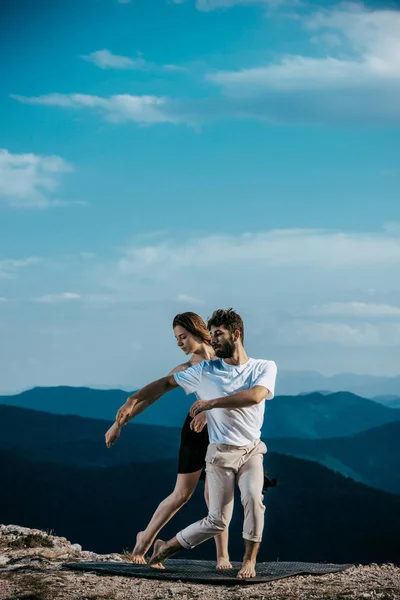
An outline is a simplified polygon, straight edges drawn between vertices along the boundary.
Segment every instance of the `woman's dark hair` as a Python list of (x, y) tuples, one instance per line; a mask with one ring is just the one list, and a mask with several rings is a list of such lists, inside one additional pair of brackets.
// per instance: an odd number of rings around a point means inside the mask
[(205, 344), (211, 344), (211, 337), (209, 331), (205, 322), (200, 316), (195, 313), (191, 312), (179, 313), (181, 314), (176, 315), (173, 321), (173, 328), (179, 325), (187, 330), (191, 334), (201, 339)]
[(239, 330), (241, 338), (242, 344), (244, 341), (244, 326), (242, 318), (232, 308), (226, 309), (218, 309), (214, 311), (212, 315), (208, 320), (208, 330), (212, 326), (217, 327), (221, 326), (228, 330), (232, 335), (237, 330)]

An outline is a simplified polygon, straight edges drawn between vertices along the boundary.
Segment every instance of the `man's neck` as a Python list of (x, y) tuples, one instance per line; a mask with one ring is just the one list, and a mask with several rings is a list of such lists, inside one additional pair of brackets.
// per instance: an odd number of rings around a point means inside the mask
[(213, 349), (211, 346), (204, 344), (199, 351), (193, 353), (192, 357), (190, 361), (194, 360), (194, 362), (201, 362), (205, 360), (208, 361), (216, 357)]
[(242, 365), (246, 363), (249, 359), (249, 358), (243, 346), (238, 347), (240, 348), (236, 348), (232, 357), (228, 359), (224, 359), (227, 364), (232, 365)]

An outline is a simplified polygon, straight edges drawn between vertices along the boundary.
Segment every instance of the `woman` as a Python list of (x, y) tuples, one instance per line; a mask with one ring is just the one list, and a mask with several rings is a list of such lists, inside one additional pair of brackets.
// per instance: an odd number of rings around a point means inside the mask
[[(161, 502), (145, 530), (138, 533), (135, 547), (132, 553), (132, 561), (137, 564), (146, 564), (145, 555), (159, 532), (162, 528), (191, 497), (200, 478), (204, 478), (205, 457), (207, 448), (209, 442), (206, 421), (206, 413), (202, 412), (193, 419), (188, 415), (182, 428), (177, 480), (173, 492)], [(203, 361), (212, 359), (215, 355), (211, 345), (211, 339), (206, 324), (200, 316), (191, 312), (176, 315), (173, 321), (173, 330), (178, 345), (186, 355), (191, 355), (189, 361), (176, 367), (171, 373), (181, 371)], [(229, 559), (228, 548), (228, 532), (224, 531), (215, 538), (217, 557), (217, 570), (233, 568)], [(120, 434), (120, 427), (115, 423), (106, 434), (106, 443), (109, 448), (118, 438)], [(208, 506), (208, 489), (206, 480), (205, 487), (205, 499)], [(164, 568), (160, 563), (159, 568)]]

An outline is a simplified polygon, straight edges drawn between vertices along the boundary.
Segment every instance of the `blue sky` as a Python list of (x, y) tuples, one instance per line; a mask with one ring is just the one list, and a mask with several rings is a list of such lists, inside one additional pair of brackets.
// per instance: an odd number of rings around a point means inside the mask
[(249, 354), (275, 359), (282, 370), (315, 370), (328, 374), (344, 372), (397, 375), (400, 346), (400, 218), (399, 214), (400, 12), (393, 3), (321, 3), (296, 0), (131, 0), (40, 1), (17, 0), (0, 5), (1, 85), (0, 108), (0, 391), (12, 391), (36, 385), (139, 385), (162, 374), (181, 360), (169, 326), (175, 313), (192, 309), (207, 317), (215, 307), (234, 306), (245, 318)]

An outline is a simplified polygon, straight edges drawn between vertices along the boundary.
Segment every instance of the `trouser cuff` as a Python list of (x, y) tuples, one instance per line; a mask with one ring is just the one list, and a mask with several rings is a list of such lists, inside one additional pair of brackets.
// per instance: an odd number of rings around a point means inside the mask
[(183, 532), (180, 532), (176, 534), (176, 538), (179, 543), (183, 548), (187, 550), (191, 550), (193, 547), (183, 538), (182, 533)]
[(243, 536), (242, 534), (243, 539), (255, 542), (261, 542), (262, 540), (262, 536), (251, 535), (244, 532), (243, 531)]

